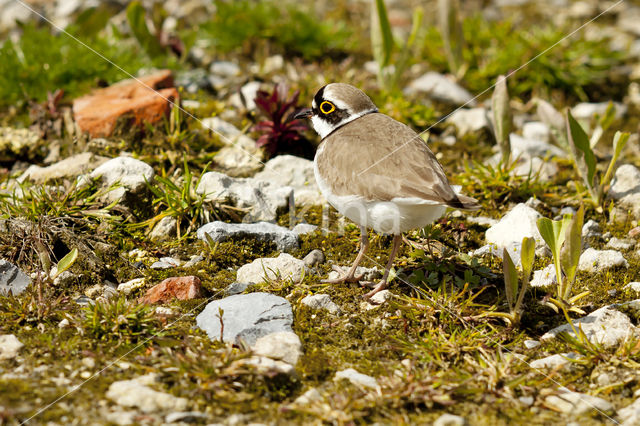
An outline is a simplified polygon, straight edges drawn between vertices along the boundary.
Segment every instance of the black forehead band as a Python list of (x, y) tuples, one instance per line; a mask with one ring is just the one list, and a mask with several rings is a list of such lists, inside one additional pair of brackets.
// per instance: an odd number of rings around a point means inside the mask
[(318, 108), (324, 98), (323, 94), (326, 87), (326, 85), (325, 85), (317, 92), (314, 98), (315, 103)]

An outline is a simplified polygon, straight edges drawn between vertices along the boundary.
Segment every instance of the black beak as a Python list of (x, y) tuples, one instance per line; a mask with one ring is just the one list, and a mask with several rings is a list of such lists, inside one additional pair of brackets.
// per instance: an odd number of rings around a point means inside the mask
[(310, 108), (305, 108), (303, 109), (294, 115), (294, 119), (308, 118), (311, 117), (312, 113), (312, 109)]

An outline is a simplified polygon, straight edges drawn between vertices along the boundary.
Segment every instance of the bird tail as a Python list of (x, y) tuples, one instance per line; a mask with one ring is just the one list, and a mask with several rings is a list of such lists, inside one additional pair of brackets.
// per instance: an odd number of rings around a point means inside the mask
[(481, 207), (477, 200), (471, 197), (464, 195), (460, 194), (456, 194), (456, 197), (452, 199), (447, 201), (447, 205), (450, 207), (467, 210), (477, 210)]

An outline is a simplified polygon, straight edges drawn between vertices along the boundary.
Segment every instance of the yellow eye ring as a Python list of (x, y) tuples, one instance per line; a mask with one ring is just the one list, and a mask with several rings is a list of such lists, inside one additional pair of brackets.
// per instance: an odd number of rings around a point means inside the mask
[(334, 105), (330, 102), (326, 101), (323, 101), (320, 105), (320, 111), (324, 114), (326, 115), (332, 113), (336, 109)]

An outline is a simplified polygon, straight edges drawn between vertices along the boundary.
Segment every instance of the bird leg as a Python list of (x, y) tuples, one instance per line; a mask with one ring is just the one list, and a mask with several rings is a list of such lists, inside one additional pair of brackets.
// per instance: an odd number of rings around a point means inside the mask
[(365, 299), (369, 299), (377, 293), (387, 287), (387, 282), (390, 270), (393, 265), (396, 255), (402, 241), (402, 236), (402, 234), (394, 235), (390, 256), (385, 269), (382, 279), (374, 289), (368, 293), (363, 296)]
[(362, 275), (356, 276), (355, 273), (357, 268), (369, 247), (369, 241), (366, 228), (361, 227), (360, 249), (353, 263), (347, 273), (344, 269), (336, 265), (333, 265), (332, 269), (340, 274), (338, 278), (321, 280), (321, 282), (334, 284), (347, 282), (351, 283), (358, 282), (364, 277)]

